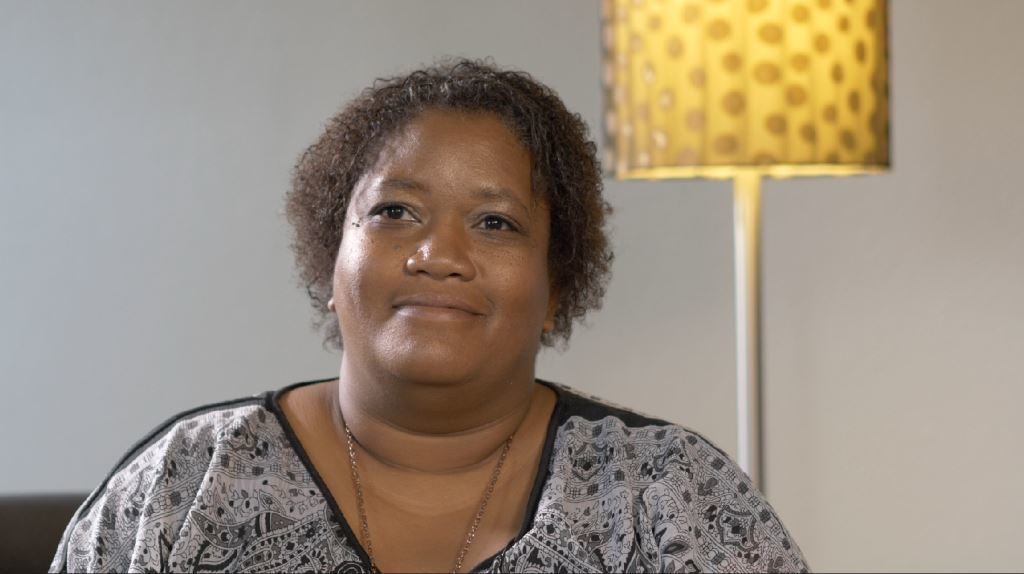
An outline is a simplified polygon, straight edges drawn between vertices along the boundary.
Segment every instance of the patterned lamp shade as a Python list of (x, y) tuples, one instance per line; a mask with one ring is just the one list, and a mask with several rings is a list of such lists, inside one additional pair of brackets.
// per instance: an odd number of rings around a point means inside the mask
[(890, 164), (889, 125), (887, 0), (604, 0), (603, 10), (606, 155), (604, 165), (617, 178), (731, 177), (744, 170), (775, 177), (803, 175), (841, 175), (886, 170)]

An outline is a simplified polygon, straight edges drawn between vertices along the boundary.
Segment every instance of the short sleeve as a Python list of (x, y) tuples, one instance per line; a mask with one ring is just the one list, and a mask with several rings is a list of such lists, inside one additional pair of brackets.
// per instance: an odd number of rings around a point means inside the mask
[(653, 530), (653, 538), (663, 571), (771, 572), (808, 572), (809, 568), (803, 554), (765, 497), (753, 487), (749, 478), (725, 453), (698, 434), (679, 428), (679, 433), (668, 449), (662, 464), (665, 474), (645, 490), (643, 497), (647, 526)]
[(186, 518), (191, 501), (202, 479), (203, 461), (195, 453), (196, 440), (187, 421), (155, 434), (135, 447), (86, 501), (73, 518), (66, 529), (50, 567), (50, 572), (131, 572), (164, 571), (175, 568), (166, 562)]
[(124, 490), (106, 487), (94, 494), (74, 517), (66, 529), (50, 568), (50, 572), (129, 572), (142, 512), (145, 507), (145, 496), (138, 487), (141, 483), (137, 482)]

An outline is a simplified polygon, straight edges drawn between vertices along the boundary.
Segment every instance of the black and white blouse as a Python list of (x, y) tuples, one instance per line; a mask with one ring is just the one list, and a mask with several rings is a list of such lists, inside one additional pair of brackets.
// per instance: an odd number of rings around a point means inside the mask
[[(278, 398), (286, 389), (324, 381), (310, 381), (252, 397), (197, 408), (173, 417), (133, 447), (80, 508), (65, 531), (50, 571), (144, 572), (167, 571), (214, 572), (369, 572), (369, 560), (351, 527), (306, 456), (280, 408)], [(473, 568), (482, 572), (795, 572), (809, 569), (799, 549), (769, 504), (725, 453), (691, 430), (614, 406), (561, 385), (540, 381), (558, 394), (522, 530), (503, 550)]]

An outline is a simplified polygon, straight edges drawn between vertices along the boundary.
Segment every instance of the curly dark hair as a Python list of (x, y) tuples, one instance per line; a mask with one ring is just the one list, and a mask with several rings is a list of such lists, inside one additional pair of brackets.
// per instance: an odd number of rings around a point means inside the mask
[(365, 171), (373, 166), (386, 139), (427, 108), (489, 113), (500, 117), (531, 154), (533, 192), (542, 193), (550, 208), (549, 275), (560, 296), (552, 332), (542, 335), (541, 344), (552, 347), (558, 339), (567, 344), (575, 320), (582, 320), (589, 310), (600, 308), (609, 277), (613, 256), (605, 231), (605, 222), (612, 209), (602, 196), (603, 185), (595, 146), (580, 115), (569, 112), (556, 93), (524, 72), (498, 69), (492, 62), (461, 59), (445, 62), (398, 77), (379, 79), (329, 120), (323, 134), (301, 156), (293, 172), (291, 188), (286, 197), (286, 214), (294, 229), (292, 246), (301, 280), (317, 313), (314, 326), (325, 329), (324, 345), (340, 349), (342, 344), (337, 317), (325, 307), (332, 294), (333, 269), (344, 228), (343, 224), (353, 188)]

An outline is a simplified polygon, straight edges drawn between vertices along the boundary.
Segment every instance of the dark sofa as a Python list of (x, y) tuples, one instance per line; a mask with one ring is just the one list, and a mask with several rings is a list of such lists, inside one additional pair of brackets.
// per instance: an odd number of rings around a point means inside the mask
[(0, 566), (0, 570), (7, 572), (46, 572), (65, 528), (73, 515), (88, 495), (82, 494), (61, 494), (0, 496)]

